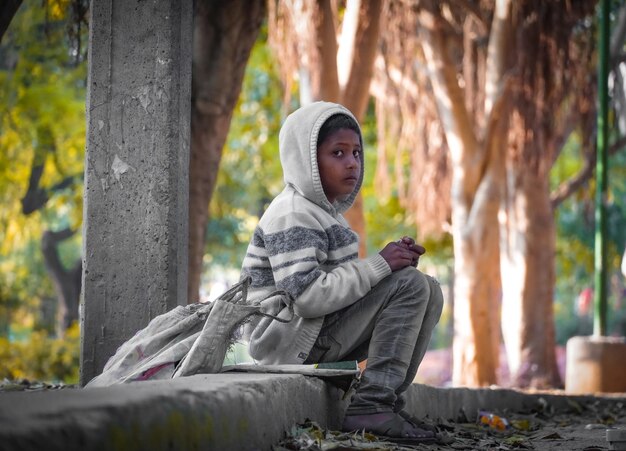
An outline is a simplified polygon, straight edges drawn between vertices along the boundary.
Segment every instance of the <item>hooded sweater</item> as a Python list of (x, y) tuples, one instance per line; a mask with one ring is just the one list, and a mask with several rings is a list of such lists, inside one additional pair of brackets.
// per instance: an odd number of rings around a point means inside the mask
[[(362, 162), (360, 175), (352, 193), (331, 204), (324, 193), (317, 164), (317, 141), (320, 128), (329, 117), (336, 114), (348, 115), (358, 123), (350, 111), (340, 105), (326, 102), (315, 102), (299, 109), (286, 118), (279, 135), (279, 153), (284, 176), (285, 188), (270, 204), (255, 229), (242, 266), (242, 277), (250, 276), (252, 280), (248, 295), (249, 300), (261, 300), (276, 290), (285, 290), (293, 297), (294, 318), (286, 324), (266, 317), (257, 318), (245, 325), (244, 334), (249, 342), (249, 354), (261, 364), (291, 364), (304, 362), (318, 337), (325, 315), (347, 307), (356, 302), (391, 272), (389, 265), (378, 253), (365, 259), (358, 259), (358, 235), (351, 229), (342, 214), (353, 204), (363, 181), (364, 167)], [(287, 320), (292, 315), (282, 299), (278, 297), (264, 302), (264, 311)]]

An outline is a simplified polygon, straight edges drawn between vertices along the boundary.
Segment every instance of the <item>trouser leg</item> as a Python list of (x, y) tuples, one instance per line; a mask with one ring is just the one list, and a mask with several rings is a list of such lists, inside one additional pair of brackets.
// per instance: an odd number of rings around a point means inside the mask
[(440, 318), (443, 306), (443, 295), (438, 281), (429, 275), (425, 275), (430, 287), (430, 295), (422, 324), (418, 338), (408, 370), (404, 381), (396, 391), (397, 398), (394, 407), (394, 411), (398, 412), (403, 409), (406, 403), (404, 393), (413, 382), (415, 378), (418, 368), (421, 363), (429, 345), (433, 331)]
[[(392, 411), (399, 394), (408, 387), (406, 381), (414, 376), (425, 349), (416, 351), (424, 319), (429, 310), (428, 305), (431, 298), (431, 285), (425, 275), (413, 268), (406, 268), (392, 274), (381, 282), (364, 297), (351, 306), (327, 316), (319, 336), (308, 360), (312, 362), (335, 361), (347, 358), (368, 358), (367, 367), (361, 378), (361, 382), (348, 409), (348, 413), (353, 415)], [(422, 333), (427, 347), (432, 327)], [(432, 309), (428, 322), (432, 322), (436, 309)], [(357, 355), (364, 352), (367, 346), (367, 355)]]

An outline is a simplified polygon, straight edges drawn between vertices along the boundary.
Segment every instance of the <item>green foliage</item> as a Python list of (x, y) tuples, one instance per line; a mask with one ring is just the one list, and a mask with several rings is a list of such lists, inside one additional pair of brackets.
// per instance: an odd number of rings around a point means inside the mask
[[(54, 301), (56, 294), (44, 266), (40, 242), (43, 231), (69, 227), (79, 231), (82, 219), (82, 180), (85, 138), (86, 47), (80, 43), (87, 43), (87, 27), (69, 16), (73, 5), (67, 0), (25, 0), (9, 27), (0, 47), (0, 204), (0, 350), (0, 377), (20, 377), (72, 381), (77, 380), (78, 362), (78, 325), (68, 331), (64, 340), (48, 338), (54, 329)], [(27, 215), (22, 212), (22, 200), (27, 194), (33, 166), (43, 167), (38, 189), (47, 193), (48, 200), (43, 207)], [(60, 247), (61, 261), (70, 267), (80, 255), (80, 232)], [(57, 187), (61, 182), (70, 180), (61, 188)]]
[[(588, 185), (576, 193), (561, 205), (557, 211), (557, 252), (556, 261), (557, 271), (555, 312), (557, 343), (564, 344), (572, 335), (590, 335), (593, 329), (593, 305), (587, 313), (578, 311), (578, 297), (584, 288), (593, 288), (594, 282), (595, 201), (596, 189), (595, 178)], [(609, 288), (608, 297), (607, 334), (626, 336), (626, 282), (619, 269), (626, 242), (626, 149), (621, 148), (617, 153), (609, 156), (608, 175), (607, 211), (608, 253), (607, 275)], [(569, 176), (573, 175), (581, 168), (583, 159), (580, 137), (575, 135), (568, 143), (551, 174), (553, 187)], [(625, 6), (624, 0), (615, 0), (611, 3), (611, 30), (619, 17), (619, 9)], [(612, 132), (617, 130), (614, 111), (610, 111), (609, 127)], [(598, 28), (596, 28), (597, 17), (592, 26), (597, 39)], [(601, 11), (598, 5), (597, 14)]]
[[(560, 205), (556, 212), (557, 226), (556, 284), (555, 315), (557, 342), (562, 345), (573, 335), (588, 335), (592, 333), (592, 307), (590, 313), (578, 312), (577, 301), (582, 290), (588, 287), (592, 289), (594, 284), (595, 194), (595, 184), (593, 179), (589, 184)], [(619, 269), (626, 242), (626, 159), (626, 151), (622, 150), (610, 157), (609, 174), (609, 187), (607, 209), (608, 237), (608, 250), (609, 304), (607, 334), (626, 335), (626, 294), (624, 290), (624, 281)], [(553, 186), (573, 175), (581, 169), (583, 159), (578, 137), (574, 136), (564, 149), (551, 174)]]
[(241, 96), (234, 112), (228, 138), (223, 153), (216, 188), (211, 203), (206, 245), (207, 255), (205, 263), (239, 268), (249, 240), (259, 218), (269, 203), (282, 189), (282, 174), (278, 154), (278, 133), (281, 125), (282, 89), (273, 58), (267, 44), (267, 30), (263, 30), (253, 49), (246, 69)]
[(50, 338), (45, 331), (36, 331), (32, 333), (27, 341), (11, 341), (4, 337), (0, 337), (0, 378), (15, 379), (29, 379), (62, 382), (69, 384), (78, 384), (80, 334), (78, 324), (74, 323), (66, 332), (65, 338), (59, 339)]

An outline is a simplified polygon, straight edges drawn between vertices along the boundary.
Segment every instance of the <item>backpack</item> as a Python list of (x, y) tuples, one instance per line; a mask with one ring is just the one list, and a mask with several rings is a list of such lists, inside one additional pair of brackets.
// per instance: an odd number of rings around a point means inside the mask
[[(262, 315), (281, 322), (289, 322), (293, 317), (293, 297), (283, 290), (275, 291), (260, 301), (249, 303), (247, 299), (248, 288), (252, 279), (247, 276), (211, 303), (197, 303), (177, 307), (152, 319), (148, 325), (119, 347), (116, 352), (107, 362), (102, 373), (91, 380), (85, 387), (99, 387), (135, 381), (166, 379), (202, 373), (218, 373), (222, 367), (227, 350), (235, 342), (235, 334), (241, 324), (249, 320), (252, 315)], [(282, 319), (263, 312), (261, 308), (264, 301), (275, 301), (277, 297), (288, 306), (291, 317), (287, 319)]]

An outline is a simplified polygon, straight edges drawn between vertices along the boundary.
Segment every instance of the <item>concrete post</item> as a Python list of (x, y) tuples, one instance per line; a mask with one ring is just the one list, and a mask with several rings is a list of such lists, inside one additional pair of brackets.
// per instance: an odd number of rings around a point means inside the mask
[(567, 341), (566, 352), (566, 371), (565, 390), (569, 393), (578, 394), (601, 393), (626, 393), (626, 337), (585, 336), (574, 336)]
[(81, 299), (81, 384), (85, 383), (101, 372), (107, 360), (121, 344), (156, 316), (186, 301), (187, 286), (188, 200), (192, 34), (192, 0), (99, 0), (91, 2), (87, 110), (87, 150), (86, 154), (83, 233), (83, 289)]

